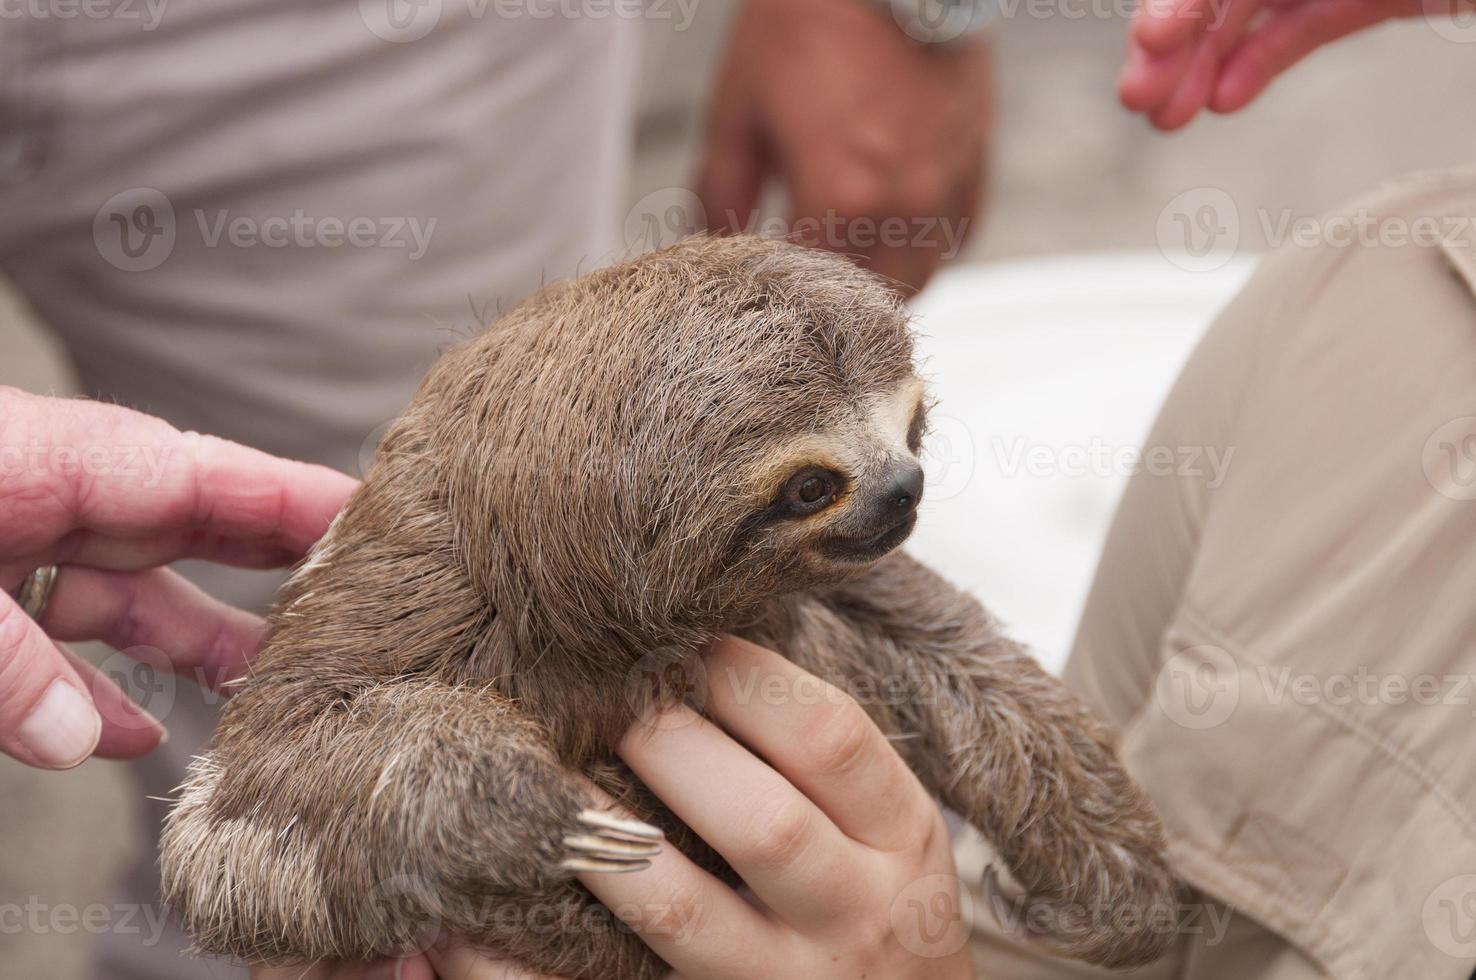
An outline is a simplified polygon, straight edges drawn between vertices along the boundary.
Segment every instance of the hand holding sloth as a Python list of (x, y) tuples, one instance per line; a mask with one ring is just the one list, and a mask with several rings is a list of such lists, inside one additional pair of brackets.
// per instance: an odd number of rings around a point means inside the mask
[[(672, 794), (730, 792), (739, 780), (708, 768), (639, 767), (617, 753), (637, 718), (682, 717), (719, 738), (679, 705), (712, 690), (711, 714), (726, 726), (720, 684), (700, 683), (702, 650), (725, 632), (782, 653), (795, 667), (850, 693), (928, 792), (972, 823), (998, 848), (1037, 938), (1058, 952), (1115, 967), (1147, 962), (1166, 949), (1175, 895), (1158, 821), (1088, 710), (1006, 638), (979, 604), (896, 550), (915, 524), (926, 408), (904, 313), (891, 291), (841, 258), (781, 243), (741, 238), (694, 241), (546, 290), (440, 360), (385, 440), (369, 476), (280, 597), (254, 671), (227, 708), (210, 752), (196, 762), (164, 832), (164, 890), (203, 949), (253, 960), (358, 959), (405, 950), (443, 930), (537, 973), (578, 979), (652, 980), (670, 967), (596, 900), (612, 873), (644, 870), (670, 846), (715, 880), (764, 893), (766, 867), (809, 845), (834, 812), (806, 785), (753, 828), (703, 823)], [(932, 845), (923, 816), (897, 813), (896, 772), (867, 759), (865, 726), (830, 731), (815, 705), (808, 744), (831, 760), (835, 794), (865, 794), (881, 827), (837, 829), (864, 844), (868, 834), (902, 834), (889, 848)], [(770, 728), (727, 730), (774, 766), (776, 794), (785, 783)], [(770, 860), (742, 860), (742, 841), (768, 841)], [(604, 810), (590, 783), (633, 820)], [(736, 678), (750, 699), (768, 690)]]
[[(580, 879), (608, 908), (616, 910), (682, 978), (822, 977), (839, 969), (889, 980), (947, 980), (972, 976), (948, 836), (936, 806), (875, 725), (852, 699), (770, 651), (727, 637), (704, 654), (709, 723), (682, 706), (634, 729), (619, 745), (619, 756), (684, 821), (702, 834), (753, 887), (764, 907), (761, 911), (670, 847), (654, 857), (651, 869), (635, 875), (583, 874)], [(399, 980), (524, 980), (532, 975), (485, 958), (472, 948), (444, 942), (400, 967)], [(301, 964), (256, 972), (255, 980), (364, 980), (381, 975), (355, 964), (336, 964), (305, 975)], [(803, 821), (804, 831), (774, 844), (776, 820)]]

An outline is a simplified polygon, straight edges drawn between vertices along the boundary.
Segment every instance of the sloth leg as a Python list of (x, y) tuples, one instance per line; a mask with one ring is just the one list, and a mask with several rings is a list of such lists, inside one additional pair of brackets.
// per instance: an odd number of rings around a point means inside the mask
[(896, 745), (933, 794), (977, 827), (993, 844), (1026, 896), (1015, 908), (1029, 929), (1059, 953), (1115, 968), (1139, 964), (1158, 958), (1171, 942), (1176, 912), (1175, 884), (1166, 862), (1162, 827), (1144, 794), (1118, 762), (1109, 733), (1078, 698), (1042, 670), (1020, 646), (1003, 637), (994, 622), (977, 602), (910, 558), (899, 554), (880, 562), (862, 578), (788, 611), (781, 635), (766, 637), (808, 669), (857, 687), (858, 697), (896, 738)]
[[(538, 726), (494, 692), (421, 680), (383, 683), (306, 710), (298, 694), (322, 684), (298, 686), (268, 673), (252, 682), (230, 703), (211, 752), (195, 761), (164, 831), (162, 862), (164, 893), (204, 951), (258, 960), (357, 958), (411, 948), (446, 929), (544, 972), (571, 977), (654, 976), (653, 957), (618, 921), (601, 928), (586, 914), (594, 901), (572, 878), (576, 871), (636, 871), (661, 849), (659, 830), (595, 810), (585, 789), (557, 764)], [(529, 923), (572, 923), (551, 935)]]

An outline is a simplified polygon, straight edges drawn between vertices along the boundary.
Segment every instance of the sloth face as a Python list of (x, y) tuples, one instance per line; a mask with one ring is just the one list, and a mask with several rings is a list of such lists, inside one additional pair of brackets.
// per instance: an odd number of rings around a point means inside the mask
[(410, 471), (406, 484), (445, 503), (468, 572), (494, 609), (518, 611), (503, 618), (521, 646), (614, 637), (629, 650), (688, 640), (733, 622), (771, 597), (825, 585), (855, 574), (899, 546), (912, 531), (924, 484), (918, 453), (925, 423), (923, 388), (916, 375), (906, 309), (884, 284), (840, 257), (781, 242), (739, 238), (693, 240), (546, 290), (438, 364), (423, 393), (424, 411), (405, 425), (427, 445), (405, 456), (443, 460), (436, 482)]
[(766, 502), (740, 523), (735, 545), (774, 556), (788, 553), (810, 572), (822, 575), (830, 568), (869, 564), (898, 547), (912, 533), (925, 480), (919, 456), (926, 423), (926, 405), (922, 383), (911, 377), (892, 390), (860, 399), (857, 408), (842, 420), (776, 448), (757, 476), (754, 496)]

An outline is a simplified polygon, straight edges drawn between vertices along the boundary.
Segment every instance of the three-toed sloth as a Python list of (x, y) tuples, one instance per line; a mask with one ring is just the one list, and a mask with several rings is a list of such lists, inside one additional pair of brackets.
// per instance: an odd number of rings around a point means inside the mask
[(924, 483), (919, 458), (928, 409), (904, 309), (889, 288), (840, 257), (755, 238), (698, 239), (546, 289), (442, 357), (383, 441), (369, 475), (277, 600), (267, 644), (225, 712), (209, 752), (196, 761), (165, 829), (164, 890), (202, 950), (257, 960), (368, 956), (407, 947), (442, 928), (544, 974), (604, 980), (648, 980), (664, 973), (661, 961), (627, 928), (529, 929), (530, 920), (587, 923), (595, 901), (575, 873), (642, 867), (644, 824), (617, 820), (594, 807), (587, 778), (705, 867), (731, 882), (736, 875), (616, 760), (612, 748), (640, 716), (683, 693), (678, 665), (726, 631), (771, 648), (846, 691), (911, 691), (919, 696), (858, 699), (934, 796), (984, 833), (1030, 901), (1047, 910), (1040, 938), (1061, 954), (1122, 967), (1154, 959), (1171, 941), (1156, 910), (1174, 906), (1159, 820), (1115, 757), (1109, 733), (969, 597), (896, 549), (912, 530)]

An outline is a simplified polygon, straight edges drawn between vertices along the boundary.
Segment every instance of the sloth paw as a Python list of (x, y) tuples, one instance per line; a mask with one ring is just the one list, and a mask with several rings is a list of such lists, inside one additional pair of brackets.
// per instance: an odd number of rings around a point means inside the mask
[(620, 873), (638, 871), (650, 866), (652, 858), (661, 852), (663, 835), (660, 829), (639, 821), (619, 818), (598, 810), (586, 809), (579, 814), (578, 821), (588, 828), (588, 832), (564, 836), (563, 841), (566, 855), (559, 866), (570, 871)]

